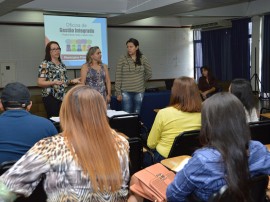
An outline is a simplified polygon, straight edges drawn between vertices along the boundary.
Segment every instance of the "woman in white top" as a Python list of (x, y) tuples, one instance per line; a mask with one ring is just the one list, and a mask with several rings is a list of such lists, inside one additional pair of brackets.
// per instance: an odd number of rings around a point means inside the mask
[(240, 78), (238, 79), (234, 79), (231, 83), (230, 88), (229, 86), (229, 91), (233, 94), (241, 101), (244, 106), (245, 111), (246, 115), (247, 122), (253, 122), (258, 121), (258, 113), (255, 107), (256, 101), (255, 103), (255, 98), (252, 91), (252, 87), (249, 81), (245, 79)]

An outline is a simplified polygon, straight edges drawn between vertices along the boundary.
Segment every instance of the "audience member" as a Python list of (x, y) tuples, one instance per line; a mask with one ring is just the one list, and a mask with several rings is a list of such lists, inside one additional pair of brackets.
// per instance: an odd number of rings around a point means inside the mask
[(44, 138), (57, 134), (57, 131), (52, 122), (45, 118), (33, 115), (29, 112), (33, 102), (30, 101), (30, 95), (29, 91), (26, 86), (18, 82), (14, 83), (10, 83), (5, 86), (2, 92), (0, 106), (1, 111), (4, 111), (0, 116), (0, 163), (7, 161), (17, 160), (27, 152), (35, 143)]
[(217, 82), (213, 75), (212, 74), (210, 70), (207, 66), (202, 66), (200, 69), (202, 75), (199, 79), (198, 85), (202, 98), (205, 99), (209, 97), (215, 93), (216, 93), (217, 89)]
[[(147, 144), (149, 148), (154, 149), (154, 163), (159, 162), (168, 156), (174, 140), (176, 136), (185, 131), (200, 129), (201, 125), (201, 99), (199, 91), (197, 86), (192, 78), (186, 77), (181, 77), (174, 80), (171, 93), (170, 103), (169, 107), (160, 110), (157, 114), (151, 130), (147, 140)], [(147, 166), (147, 159), (145, 159), (145, 166)]]
[(85, 84), (96, 90), (101, 93), (101, 94), (104, 98), (104, 99), (109, 105), (111, 98), (111, 83), (107, 65), (103, 64), (101, 60), (101, 51), (99, 47), (98, 46), (94, 46), (89, 49), (87, 54), (86, 57), (86, 63), (82, 66), (81, 71), (81, 80), (82, 84)]
[(255, 101), (255, 97), (252, 91), (252, 88), (250, 83), (248, 80), (239, 78), (240, 79), (234, 79), (231, 83), (230, 88), (229, 86), (229, 91), (237, 97), (242, 103), (244, 107), (246, 115), (247, 121), (248, 122), (253, 122), (258, 121), (258, 113), (255, 107), (256, 102)]
[(20, 195), (29, 196), (36, 187), (42, 176), (45, 176), (44, 185), (44, 189), (50, 202), (67, 201), (126, 201), (128, 194), (129, 168), (129, 162), (128, 152), (129, 148), (128, 141), (111, 129), (108, 123), (106, 115), (106, 105), (104, 100), (100, 93), (88, 86), (80, 85), (69, 90), (63, 101), (60, 112), (60, 118), (63, 131), (61, 134), (41, 140), (36, 144), (12, 167), (0, 177), (0, 199), (13, 199)]
[(54, 41), (50, 41), (46, 46), (45, 53), (45, 57), (39, 67), (38, 78), (37, 82), (38, 86), (43, 88), (42, 93), (43, 101), (48, 118), (55, 116), (59, 116), (59, 113), (62, 101), (67, 89), (67, 86), (71, 84), (76, 84), (80, 82), (79, 79), (68, 80), (66, 67), (64, 63), (62, 63), (60, 55), (61, 49), (58, 43)]
[(250, 177), (262, 174), (270, 174), (270, 154), (266, 147), (259, 142), (250, 140), (250, 131), (246, 119), (245, 112), (241, 103), (237, 97), (230, 93), (224, 92), (213, 95), (204, 102), (202, 109), (202, 124), (200, 136), (201, 141), (204, 147), (195, 151), (192, 157), (184, 167), (184, 168), (177, 173), (173, 182), (168, 186), (166, 195), (168, 201), (173, 201), (184, 202), (188, 196), (193, 195), (202, 201), (207, 201), (212, 194), (218, 191), (222, 186), (227, 185), (231, 195), (235, 197), (237, 201), (248, 201), (249, 192), (248, 181)]
[(139, 41), (133, 38), (131, 38), (126, 42), (127, 48), (127, 55), (121, 56), (118, 62), (116, 70), (115, 79), (115, 88), (117, 100), (122, 102), (122, 110), (131, 113), (139, 113), (141, 108), (142, 102), (144, 96), (146, 81), (150, 79), (152, 75), (151, 67), (146, 57), (141, 52), (139, 48)]

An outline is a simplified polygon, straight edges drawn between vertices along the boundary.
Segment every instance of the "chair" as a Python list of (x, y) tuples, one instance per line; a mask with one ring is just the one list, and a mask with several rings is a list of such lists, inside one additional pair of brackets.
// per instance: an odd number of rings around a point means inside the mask
[[(267, 175), (259, 175), (261, 176), (256, 176), (251, 178), (249, 185), (250, 191), (250, 196), (248, 202), (266, 202), (266, 191), (268, 183), (268, 179), (269, 179)], [(224, 185), (219, 191), (219, 192), (213, 194), (208, 201), (209, 202), (239, 202), (229, 193), (227, 185)]]
[[(266, 113), (270, 113), (270, 108), (268, 108), (262, 107), (260, 111), (260, 114)], [(260, 117), (260, 121), (267, 120), (268, 118), (261, 116)]]
[(53, 122), (53, 126), (54, 125), (58, 132), (59, 133), (63, 132), (62, 131), (61, 127), (60, 122)]
[(252, 122), (249, 123), (251, 134), (251, 139), (254, 140), (259, 141), (263, 144), (270, 144), (270, 120), (266, 121), (262, 121)]
[[(41, 181), (39, 183), (36, 188), (29, 197), (25, 198), (26, 197), (20, 197), (15, 200), (15, 202), (46, 202), (47, 198), (47, 196), (44, 190), (43, 185), (44, 178), (42, 177)], [(1, 175), (5, 172), (16, 163), (16, 160), (11, 160), (13, 161), (7, 161), (0, 164), (0, 175)]]
[(130, 114), (116, 115), (109, 118), (109, 123), (111, 127), (117, 131), (121, 132), (128, 136), (130, 138), (136, 137), (140, 137), (141, 127), (140, 129), (139, 115), (135, 113), (132, 113)]
[(130, 157), (130, 176), (131, 176), (136, 172), (142, 169), (143, 159), (143, 148), (141, 139), (137, 137), (133, 137), (128, 139), (130, 148), (129, 159)]
[(199, 135), (200, 131), (198, 130), (194, 130), (190, 131), (187, 131), (183, 132), (175, 138), (175, 139), (172, 146), (168, 156), (168, 158), (174, 157), (182, 155), (192, 155), (194, 151), (202, 146), (200, 143), (199, 139)]
[(1, 163), (0, 166), (0, 175), (2, 175), (4, 173), (11, 167), (15, 164), (17, 160), (13, 160), (9, 161), (6, 161)]

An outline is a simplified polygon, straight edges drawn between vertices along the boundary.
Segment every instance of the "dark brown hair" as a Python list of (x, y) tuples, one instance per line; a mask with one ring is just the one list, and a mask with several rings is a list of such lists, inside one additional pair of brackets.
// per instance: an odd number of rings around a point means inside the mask
[(200, 112), (201, 110), (201, 105), (202, 101), (200, 95), (198, 87), (195, 82), (193, 78), (183, 76), (174, 80), (174, 82), (172, 88), (170, 100), (170, 106), (173, 106), (182, 111), (187, 112)]
[(246, 201), (249, 193), (248, 186), (249, 173), (248, 162), (248, 154), (247, 152), (250, 138), (250, 132), (248, 124), (246, 122), (246, 115), (242, 103), (237, 97), (230, 93), (226, 92), (218, 93), (205, 100), (202, 106), (202, 124), (200, 132), (200, 139), (202, 144), (209, 147), (212, 147), (219, 151), (222, 157), (220, 163), (224, 163), (226, 173), (225, 178), (227, 182), (230, 193), (238, 199), (237, 201)]
[[(51, 49), (51, 45), (54, 44), (58, 45), (59, 49), (60, 48), (60, 44), (59, 46), (58, 42), (54, 41), (50, 41), (46, 46), (45, 51), (45, 56), (44, 60), (49, 61), (51, 61), (51, 57), (50, 53)], [(61, 60), (60, 55), (58, 59), (61, 63)]]

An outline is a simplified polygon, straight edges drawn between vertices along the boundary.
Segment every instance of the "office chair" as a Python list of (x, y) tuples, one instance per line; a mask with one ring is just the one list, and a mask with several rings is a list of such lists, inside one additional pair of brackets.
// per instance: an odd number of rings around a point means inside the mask
[(140, 127), (139, 116), (137, 113), (132, 113), (130, 114), (116, 115), (109, 118), (109, 123), (111, 127), (117, 131), (121, 132), (128, 136), (130, 138), (136, 137), (140, 137), (141, 129)]
[(63, 132), (62, 131), (61, 127), (60, 122), (53, 122), (53, 126), (54, 125), (58, 132), (59, 133)]
[(143, 147), (141, 139), (137, 137), (133, 137), (128, 139), (130, 148), (129, 159), (130, 157), (130, 176), (131, 176), (136, 172), (142, 169), (143, 159)]
[(250, 122), (249, 124), (251, 135), (251, 139), (254, 140), (259, 141), (263, 144), (270, 144), (270, 120), (266, 120), (268, 121), (264, 121)]
[(194, 151), (202, 146), (200, 143), (199, 139), (199, 135), (200, 131), (198, 130), (193, 130), (191, 131), (187, 131), (183, 132), (175, 138), (175, 139), (172, 146), (168, 156), (168, 158), (174, 157), (182, 155), (192, 155)]
[[(41, 181), (39, 183), (35, 189), (30, 196), (26, 198), (24, 197), (20, 197), (15, 200), (15, 202), (46, 202), (47, 196), (44, 190), (43, 185), (44, 178), (42, 177)], [(7, 161), (0, 164), (0, 175), (1, 175), (5, 172), (16, 163), (16, 160), (11, 160), (13, 161)]]
[[(250, 196), (248, 202), (267, 202), (266, 191), (268, 183), (268, 175), (259, 175), (261, 176), (256, 176), (251, 178), (249, 182), (250, 194)], [(208, 201), (211, 202), (239, 202), (229, 193), (227, 185), (225, 185), (218, 191), (220, 192), (215, 193), (210, 197)]]

